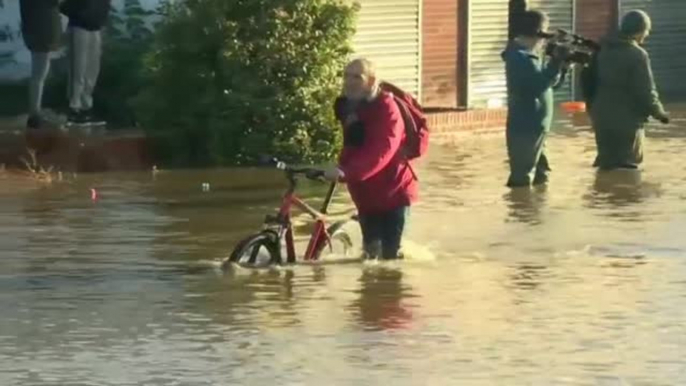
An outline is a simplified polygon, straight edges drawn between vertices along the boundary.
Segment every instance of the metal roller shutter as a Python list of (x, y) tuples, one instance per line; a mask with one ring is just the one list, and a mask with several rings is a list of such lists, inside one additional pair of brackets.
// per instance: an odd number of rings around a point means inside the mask
[[(550, 30), (554, 31), (558, 29), (563, 29), (567, 31), (574, 32), (574, 0), (528, 0), (528, 8), (542, 11), (549, 15), (550, 21)], [(573, 96), (572, 86), (573, 81), (571, 72), (567, 77), (566, 81), (560, 88), (555, 91), (555, 98), (556, 102), (561, 101), (566, 101), (571, 100)]]
[(575, 0), (575, 13), (574, 17), (576, 33), (577, 33), (595, 41), (599, 41), (614, 29), (616, 22), (615, 7), (617, 3), (612, 1), (604, 0)]
[(357, 29), (353, 41), (354, 56), (367, 58), (376, 64), (378, 76), (383, 79), (391, 82), (420, 98), (421, 52), (421, 0), (359, 0), (360, 10), (358, 14)]
[(646, 11), (652, 18), (652, 31), (646, 42), (645, 47), (650, 54), (653, 71), (659, 92), (664, 95), (681, 96), (686, 95), (686, 89), (683, 85), (686, 78), (686, 0), (620, 0), (620, 19), (628, 10), (639, 9)]
[(468, 107), (473, 108), (498, 107), (506, 105), (506, 85), (504, 64), (501, 58), (501, 53), (506, 46), (508, 37), (508, 22), (509, 0), (469, 0), (468, 31), (468, 63), (467, 67), (468, 85), (467, 95)]

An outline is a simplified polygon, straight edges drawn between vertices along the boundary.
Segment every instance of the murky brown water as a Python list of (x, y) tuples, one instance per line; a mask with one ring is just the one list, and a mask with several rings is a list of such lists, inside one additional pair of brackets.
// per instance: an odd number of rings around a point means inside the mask
[[(590, 166), (595, 151), (589, 130), (561, 123), (549, 144), (555, 174), (548, 189), (512, 193), (503, 186), (507, 174), (502, 136), (471, 138), (454, 147), (435, 147), (422, 168), (423, 202), (413, 210), (410, 234), (418, 257), (399, 264), (299, 266), (269, 272), (222, 274), (215, 264), (241, 236), (254, 229), (279, 198), (283, 184), (279, 172), (250, 170), (192, 171), (110, 175), (83, 175), (41, 188), (25, 181), (4, 180), (0, 199), (0, 385), (300, 385), (677, 385), (686, 383), (686, 239), (682, 236), (686, 225), (686, 122), (652, 131), (644, 171), (597, 174)], [(309, 184), (304, 190), (307, 196), (321, 195), (324, 188)], [(101, 199), (91, 202), (89, 188), (96, 187)], [(211, 192), (202, 192), (202, 182), (210, 182)]]

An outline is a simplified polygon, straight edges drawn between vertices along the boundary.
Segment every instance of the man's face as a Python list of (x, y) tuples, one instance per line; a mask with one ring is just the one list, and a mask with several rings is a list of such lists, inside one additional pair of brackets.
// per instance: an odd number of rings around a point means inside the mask
[[(545, 38), (538, 38), (538, 39), (535, 45), (534, 50), (539, 50), (543, 48), (545, 46), (546, 40)], [(541, 27), (541, 32), (546, 33), (548, 33), (549, 25), (549, 20), (544, 20)]]
[(646, 39), (647, 39), (650, 34), (650, 30), (647, 29), (646, 31), (637, 36), (637, 43), (640, 44), (644, 44)]
[(347, 98), (354, 100), (360, 100), (370, 96), (375, 79), (365, 74), (363, 66), (359, 62), (354, 62), (346, 67), (344, 74), (344, 93)]

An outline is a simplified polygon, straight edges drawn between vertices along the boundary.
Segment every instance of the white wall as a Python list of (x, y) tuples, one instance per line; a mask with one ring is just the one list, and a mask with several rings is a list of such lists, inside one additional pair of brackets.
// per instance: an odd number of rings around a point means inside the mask
[[(30, 73), (30, 55), (23, 42), (20, 36), (20, 25), (19, 0), (4, 0), (4, 8), (0, 8), (0, 29), (4, 29), (6, 25), (8, 26), (15, 38), (14, 41), (0, 41), (0, 83), (15, 81), (27, 78)], [(141, 0), (142, 6), (149, 9), (153, 9), (159, 2), (159, 0)], [(123, 5), (124, 0), (113, 0), (113, 4), (118, 8)]]
[(0, 81), (4, 81), (20, 79), (28, 76), (30, 59), (28, 51), (26, 50), (23, 42), (20, 37), (20, 24), (18, 0), (4, 0), (4, 8), (0, 8), (0, 28), (4, 29), (8, 28), (11, 32), (14, 41), (0, 41)]

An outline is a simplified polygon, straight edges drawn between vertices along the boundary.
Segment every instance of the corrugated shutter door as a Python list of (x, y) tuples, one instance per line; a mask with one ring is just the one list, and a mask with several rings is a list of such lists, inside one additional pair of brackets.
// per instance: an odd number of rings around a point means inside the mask
[(367, 58), (376, 64), (378, 77), (393, 83), (420, 98), (421, 50), (420, 19), (421, 0), (359, 0), (360, 8), (358, 15), (357, 29), (353, 41), (354, 56)]
[(506, 47), (508, 35), (508, 27), (509, 0), (470, 0), (469, 4), (468, 33), (468, 64), (467, 68), (468, 82), (468, 107), (473, 108), (498, 107), (506, 105), (506, 87), (504, 63), (501, 58), (501, 53)]
[(652, 67), (659, 92), (666, 95), (682, 96), (686, 95), (686, 90), (683, 85), (686, 78), (686, 0), (661, 0), (657, 1), (645, 0), (620, 0), (620, 19), (628, 10), (639, 9), (646, 11), (652, 18), (652, 31), (646, 42), (645, 47), (650, 54)]
[[(555, 31), (558, 29), (563, 29), (567, 31), (574, 32), (574, 4), (573, 0), (528, 0), (528, 8), (543, 11), (550, 17), (550, 30)], [(567, 101), (572, 99), (572, 73), (568, 74), (566, 82), (555, 92), (555, 98), (556, 102), (561, 101)]]

